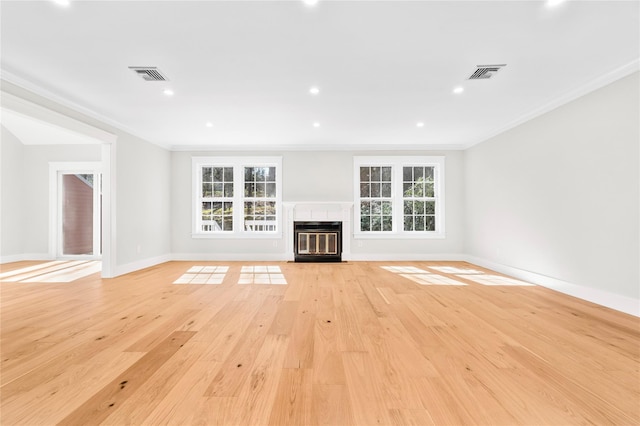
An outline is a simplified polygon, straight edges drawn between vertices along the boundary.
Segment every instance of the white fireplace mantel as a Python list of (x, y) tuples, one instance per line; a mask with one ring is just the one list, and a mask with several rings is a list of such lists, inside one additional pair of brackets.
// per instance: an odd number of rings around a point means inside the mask
[(295, 202), (283, 202), (285, 216), (284, 221), (285, 225), (284, 234), (287, 259), (294, 260), (293, 233), (293, 225), (295, 221), (342, 221), (342, 260), (351, 260), (350, 244), (351, 236), (351, 223), (353, 202), (331, 202), (297, 201)]

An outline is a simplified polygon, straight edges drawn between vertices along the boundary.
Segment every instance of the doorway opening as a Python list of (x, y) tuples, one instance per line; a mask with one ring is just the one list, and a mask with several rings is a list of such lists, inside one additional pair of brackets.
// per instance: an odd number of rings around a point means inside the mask
[(60, 176), (61, 205), (60, 236), (61, 249), (59, 253), (59, 257), (74, 256), (83, 256), (100, 257), (102, 253), (101, 234), (101, 201), (102, 197), (101, 190), (101, 173), (70, 173), (62, 172)]
[(102, 258), (102, 178), (100, 163), (51, 163), (51, 177), (52, 181), (51, 190), (52, 197), (51, 208), (51, 244), (50, 251), (53, 258), (64, 260), (74, 259), (81, 260), (98, 260)]

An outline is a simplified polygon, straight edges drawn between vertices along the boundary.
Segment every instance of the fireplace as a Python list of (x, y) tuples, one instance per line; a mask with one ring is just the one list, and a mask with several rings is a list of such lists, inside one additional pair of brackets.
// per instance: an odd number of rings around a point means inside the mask
[(341, 262), (342, 258), (342, 222), (338, 221), (296, 221), (294, 224), (294, 258), (296, 262)]

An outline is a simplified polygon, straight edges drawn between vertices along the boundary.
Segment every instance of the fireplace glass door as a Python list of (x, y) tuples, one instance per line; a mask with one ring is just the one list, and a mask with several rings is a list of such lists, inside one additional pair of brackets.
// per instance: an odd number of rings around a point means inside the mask
[(338, 232), (332, 232), (327, 233), (323, 232), (300, 232), (298, 235), (298, 253), (301, 254), (335, 255), (338, 251)]

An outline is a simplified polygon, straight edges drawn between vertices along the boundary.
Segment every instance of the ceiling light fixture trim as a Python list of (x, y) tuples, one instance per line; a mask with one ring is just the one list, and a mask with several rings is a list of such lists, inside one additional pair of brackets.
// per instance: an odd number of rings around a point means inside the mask
[(547, 0), (546, 2), (546, 6), (550, 8), (553, 8), (558, 6), (565, 2), (567, 0)]

